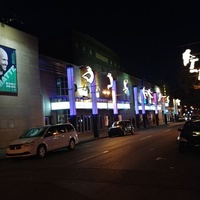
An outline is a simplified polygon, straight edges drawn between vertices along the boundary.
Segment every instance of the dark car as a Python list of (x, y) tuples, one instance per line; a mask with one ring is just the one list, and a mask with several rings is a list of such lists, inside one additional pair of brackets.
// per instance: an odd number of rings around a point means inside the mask
[(111, 125), (113, 126), (109, 127), (108, 132), (108, 136), (111, 137), (114, 135), (123, 136), (129, 134), (127, 133), (133, 134), (134, 132), (134, 127), (131, 121), (129, 120), (122, 120), (120, 121), (116, 121)]
[(178, 122), (182, 122), (186, 121), (186, 118), (183, 116), (178, 116), (177, 119)]
[(195, 115), (191, 117), (191, 120), (200, 120), (200, 116), (199, 115)]
[(190, 120), (186, 122), (185, 122), (182, 128), (179, 128), (178, 131), (180, 131), (179, 136), (178, 134), (177, 140), (180, 153), (181, 152), (186, 152), (187, 150), (194, 149), (200, 149), (200, 120)]

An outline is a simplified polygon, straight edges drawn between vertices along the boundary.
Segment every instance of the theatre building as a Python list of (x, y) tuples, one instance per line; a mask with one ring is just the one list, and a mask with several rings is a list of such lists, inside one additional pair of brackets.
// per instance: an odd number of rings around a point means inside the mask
[[(89, 36), (75, 32), (70, 36), (59, 42), (54, 47), (52, 51), (40, 52), (38, 48), (38, 39), (35, 37), (15, 29), (4, 24), (0, 25), (0, 51), (6, 52), (8, 64), (5, 71), (0, 75), (0, 148), (6, 147), (10, 141), (17, 138), (25, 129), (35, 126), (47, 124), (63, 123), (69, 121), (74, 124), (79, 134), (83, 134), (87, 132), (93, 132), (95, 137), (99, 137), (102, 131), (107, 130), (108, 126), (115, 120), (136, 118), (136, 120), (145, 119), (147, 115), (150, 123), (158, 115), (160, 115), (159, 119), (162, 120), (164, 112), (163, 107), (163, 101), (159, 102), (157, 98), (162, 92), (157, 93), (150, 83), (143, 81), (124, 72), (119, 64), (119, 59), (114, 52)], [(67, 40), (71, 41), (68, 44)]]

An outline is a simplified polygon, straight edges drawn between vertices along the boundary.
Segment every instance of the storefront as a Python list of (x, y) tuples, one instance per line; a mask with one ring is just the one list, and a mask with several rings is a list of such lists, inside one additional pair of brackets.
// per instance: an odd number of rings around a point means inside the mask
[[(103, 74), (98, 71), (93, 71), (92, 67), (88, 66), (76, 66), (56, 60), (42, 56), (40, 57), (41, 79), (41, 85), (43, 97), (44, 112), (46, 117), (46, 123), (61, 123), (69, 121), (74, 124), (79, 132), (89, 132), (94, 131), (94, 127), (98, 127), (98, 131), (104, 130), (108, 128), (108, 126), (112, 124), (114, 120), (123, 119), (127, 119), (127, 111), (131, 117), (134, 117), (133, 107), (131, 109), (130, 95), (133, 95), (129, 92), (127, 97), (127, 91), (124, 91), (124, 94), (118, 95), (119, 88), (124, 87), (124, 82), (115, 81), (119, 78), (113, 75), (108, 71)], [(97, 117), (97, 124), (94, 125), (94, 116)], [(126, 115), (121, 114), (120, 112), (126, 110)], [(50, 68), (55, 70), (51, 72)]]

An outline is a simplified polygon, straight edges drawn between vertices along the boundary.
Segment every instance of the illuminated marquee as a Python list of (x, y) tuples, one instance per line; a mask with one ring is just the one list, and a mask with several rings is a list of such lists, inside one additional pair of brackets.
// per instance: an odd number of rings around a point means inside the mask
[(145, 90), (145, 87), (143, 87), (143, 94), (145, 99), (149, 98), (153, 98), (152, 94), (154, 93), (150, 91), (152, 90), (149, 90), (151, 89)]
[(148, 99), (148, 103), (151, 104), (152, 103), (153, 95), (152, 96), (153, 92), (152, 93), (150, 89), (148, 89), (146, 90), (144, 86), (141, 90), (140, 101), (141, 104), (142, 102), (142, 98), (141, 98), (143, 95), (144, 102), (146, 105)]
[(89, 96), (91, 91), (90, 92), (90, 87), (94, 80), (95, 76), (93, 71), (90, 66), (86, 66), (86, 67), (81, 68), (82, 77), (81, 82), (82, 82), (81, 84), (82, 92), (81, 90), (81, 95), (84, 96), (88, 97)]
[(113, 87), (113, 78), (111, 73), (108, 73), (107, 76), (109, 78), (110, 84), (107, 85), (107, 89), (109, 89)]
[(190, 64), (189, 69), (190, 73), (199, 73), (198, 78), (199, 81), (200, 79), (200, 68), (196, 69), (198, 68), (195, 68), (195, 62), (200, 61), (198, 60), (200, 59), (195, 56), (191, 54), (191, 50), (190, 49), (186, 49), (184, 53), (182, 54), (183, 64), (184, 66), (188, 66), (186, 65)]
[[(54, 110), (70, 109), (70, 106), (69, 102), (65, 101), (63, 102), (52, 102), (51, 105), (51, 109)], [(92, 109), (92, 102), (75, 102), (76, 108), (77, 109)], [(113, 103), (111, 102), (98, 102), (97, 104), (97, 108), (100, 109), (113, 109)], [(118, 110), (119, 109), (130, 109), (130, 104), (129, 102), (125, 102), (123, 103), (117, 103)]]
[(128, 79), (124, 79), (123, 84), (124, 87), (123, 88), (124, 93), (128, 96), (130, 95), (128, 81)]
[(82, 76), (86, 81), (87, 82), (91, 84), (94, 80), (94, 73), (91, 68), (92, 67), (87, 66), (86, 69), (87, 70)]

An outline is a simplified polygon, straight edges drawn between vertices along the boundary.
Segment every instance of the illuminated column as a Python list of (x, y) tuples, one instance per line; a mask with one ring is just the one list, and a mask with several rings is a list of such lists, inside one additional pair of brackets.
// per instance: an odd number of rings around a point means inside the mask
[(116, 88), (116, 80), (113, 80), (112, 92), (112, 96), (113, 106), (114, 120), (117, 121), (118, 119), (118, 112), (117, 103)]
[(134, 88), (134, 98), (135, 108), (135, 112), (137, 116), (139, 113), (138, 99), (138, 89), (136, 85)]
[(173, 103), (174, 111), (174, 117), (176, 121), (177, 115), (177, 108), (176, 99), (173, 99)]
[(158, 105), (157, 94), (158, 93), (154, 92), (154, 97), (155, 111), (155, 116), (156, 120), (154, 121), (156, 121), (156, 125), (159, 125), (158, 114)]
[(178, 99), (173, 99), (173, 103), (174, 109), (175, 120), (177, 120), (177, 117), (179, 113), (178, 112), (178, 106), (180, 106), (180, 100)]
[(142, 106), (142, 110), (143, 120), (144, 126), (146, 129), (146, 114), (144, 100), (143, 88), (141, 88), (140, 90), (141, 102)]
[(167, 124), (166, 110), (165, 103), (165, 96), (163, 96), (162, 99), (162, 105), (163, 109), (164, 117), (165, 124)]
[(96, 89), (96, 78), (94, 78), (93, 82), (91, 84), (91, 89), (92, 103), (92, 114), (96, 115), (97, 114), (98, 114), (97, 104)]
[(99, 128), (98, 113), (97, 104), (96, 89), (96, 77), (94, 77), (93, 82), (90, 84), (91, 88), (92, 104), (92, 110), (93, 122), (93, 126), (94, 136), (95, 138), (99, 137)]
[(145, 108), (144, 99), (143, 88), (141, 89), (140, 90), (141, 101), (142, 107), (142, 114), (145, 114)]
[(69, 66), (67, 67), (67, 71), (68, 87), (68, 94), (69, 98), (70, 112), (70, 121), (76, 128), (76, 114), (75, 93), (74, 77), (74, 70), (73, 66)]
[(134, 98), (135, 110), (136, 120), (136, 124), (137, 128), (140, 128), (139, 123), (139, 113), (138, 98), (138, 90), (137, 86), (134, 86), (134, 90), (133, 88), (134, 92)]

